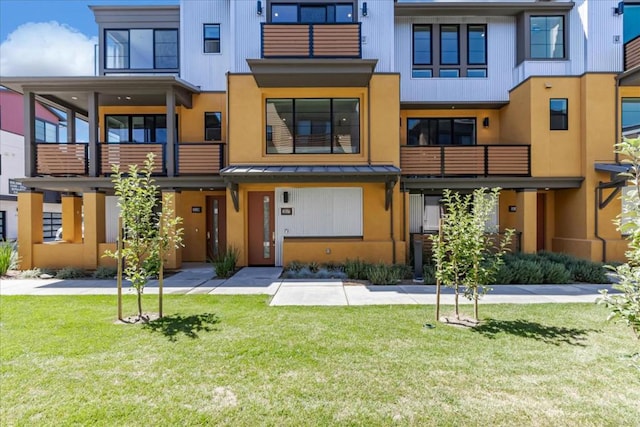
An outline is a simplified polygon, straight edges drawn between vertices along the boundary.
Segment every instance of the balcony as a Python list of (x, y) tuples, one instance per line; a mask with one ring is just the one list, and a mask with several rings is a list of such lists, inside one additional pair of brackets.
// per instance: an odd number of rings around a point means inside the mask
[(531, 154), (529, 145), (502, 145), (446, 146), (400, 146), (400, 163), (402, 176), (456, 177), (481, 176), (486, 177), (509, 176), (519, 176), (526, 177), (531, 176)]
[(266, 58), (361, 58), (362, 54), (361, 45), (361, 32), (360, 23), (340, 24), (284, 24), (262, 23), (262, 34), (261, 57)]
[[(36, 143), (36, 174), (40, 176), (88, 176), (89, 166), (88, 144), (82, 143)], [(112, 164), (120, 164), (120, 170), (127, 171), (130, 165), (137, 164), (141, 166), (145, 160), (148, 152), (155, 153), (155, 163), (153, 173), (159, 176), (167, 176), (167, 166), (166, 145), (158, 143), (138, 143), (125, 142), (121, 143), (99, 143), (97, 175), (104, 176), (112, 174)], [(217, 175), (224, 164), (224, 143), (216, 143), (179, 143), (175, 145), (175, 170), (177, 176), (196, 175)]]
[(635, 38), (631, 40), (624, 44), (624, 70), (627, 71), (640, 66), (640, 36), (636, 36)]

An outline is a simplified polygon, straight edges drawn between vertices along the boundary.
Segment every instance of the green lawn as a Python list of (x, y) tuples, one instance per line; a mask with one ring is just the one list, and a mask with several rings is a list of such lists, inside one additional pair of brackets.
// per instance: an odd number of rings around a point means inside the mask
[[(607, 323), (605, 308), (587, 304), (547, 305), (485, 305), (480, 308), (486, 324), (473, 331), (438, 324), (433, 330), (422, 326), (433, 319), (433, 307), (399, 306), (310, 308), (300, 307), (267, 307), (267, 297), (213, 296), (166, 296), (165, 309), (169, 317), (150, 326), (114, 324), (115, 297), (95, 296), (45, 297), (2, 297), (0, 332), (0, 425), (234, 425), (518, 425), (637, 425), (640, 419), (640, 371), (630, 366), (629, 356), (640, 351), (640, 346), (624, 326)], [(146, 308), (151, 311), (154, 297), (146, 296)], [(127, 297), (127, 309), (134, 310), (134, 297)]]

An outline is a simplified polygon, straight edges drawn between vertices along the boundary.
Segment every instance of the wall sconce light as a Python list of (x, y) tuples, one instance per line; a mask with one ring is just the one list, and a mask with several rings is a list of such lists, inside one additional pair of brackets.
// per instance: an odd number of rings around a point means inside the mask
[(488, 128), (490, 123), (489, 117), (484, 117), (482, 124), (483, 124), (483, 127)]
[(362, 3), (362, 16), (366, 17), (367, 15), (368, 17), (368, 8), (367, 3), (366, 1)]
[(289, 193), (288, 191), (284, 191), (283, 194), (283, 203), (288, 203), (289, 201)]
[(614, 9), (614, 14), (617, 15), (622, 15), (624, 12), (624, 1), (620, 1)]
[(262, 8), (262, 4), (261, 0), (258, 0), (257, 3), (257, 7), (256, 11), (257, 15), (262, 15), (263, 10)]
[(552, 83), (550, 82), (544, 82), (546, 83), (544, 85), (546, 89), (549, 89), (553, 87)]

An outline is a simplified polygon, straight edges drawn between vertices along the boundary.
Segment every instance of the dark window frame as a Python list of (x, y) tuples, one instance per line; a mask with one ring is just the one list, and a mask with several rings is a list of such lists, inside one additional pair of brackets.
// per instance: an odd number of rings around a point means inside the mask
[[(167, 142), (157, 141), (155, 119), (160, 116), (166, 118), (166, 114), (107, 114), (104, 116), (105, 124), (105, 143), (109, 144), (110, 143), (114, 144), (121, 143), (138, 143), (143, 144), (147, 143), (154, 144), (167, 144)], [(154, 118), (154, 126), (153, 130), (154, 134), (154, 141), (136, 142), (133, 141), (133, 123), (132, 121), (134, 117), (141, 117), (145, 118), (152, 117)], [(111, 117), (128, 117), (128, 139), (125, 141), (109, 141), (109, 132), (108, 119)], [(176, 139), (179, 140), (178, 134), (179, 130), (178, 114), (175, 114), (175, 121), (176, 127), (175, 131)]]
[[(489, 62), (488, 43), (489, 32), (487, 23), (465, 23), (463, 24), (414, 24), (412, 27), (412, 61), (411, 78), (417, 79), (440, 78), (470, 78), (475, 79), (488, 77), (488, 66)], [(415, 50), (414, 44), (415, 32), (415, 26), (431, 26), (431, 65), (425, 65), (415, 64), (414, 52)], [(442, 64), (441, 57), (441, 48), (442, 44), (441, 35), (443, 26), (458, 26), (458, 64)], [(484, 27), (485, 59), (485, 64), (480, 64), (469, 63), (469, 27)], [(458, 77), (441, 77), (441, 70), (453, 70), (458, 71)], [(484, 70), (484, 76), (468, 76), (468, 70)], [(429, 72), (430, 76), (419, 75), (424, 72)]]
[(0, 240), (5, 241), (7, 236), (6, 235), (6, 228), (7, 211), (5, 210), (0, 210)]
[[(208, 54), (221, 54), (221, 23), (203, 23), (203, 53)], [(218, 38), (206, 37), (206, 30), (207, 26), (218, 26)], [(218, 40), (218, 51), (207, 51), (207, 41), (215, 41)]]
[[(440, 60), (439, 62), (440, 68), (459, 67), (461, 64), (461, 37), (460, 24), (439, 24), (439, 44)], [(447, 63), (443, 63), (442, 57), (443, 47), (443, 38), (442, 36), (445, 31), (443, 29), (445, 28), (455, 28), (455, 34), (457, 35), (456, 46), (456, 62)]]
[[(569, 12), (548, 10), (542, 10), (534, 12), (524, 12), (517, 17), (517, 65), (525, 61), (564, 61), (569, 60), (570, 56), (570, 43), (569, 45), (570, 25)], [(531, 42), (530, 38), (531, 30), (531, 17), (557, 17), (563, 18), (563, 42), (564, 54), (562, 58), (533, 58), (531, 55)]]
[[(362, 138), (362, 129), (361, 122), (362, 116), (360, 108), (358, 110), (358, 139), (357, 150), (350, 152), (335, 152), (335, 142), (337, 134), (334, 119), (334, 101), (338, 100), (357, 100), (360, 107), (362, 104), (362, 99), (357, 97), (339, 98), (265, 98), (265, 153), (269, 155), (346, 155), (361, 154)], [(329, 100), (330, 143), (330, 152), (303, 152), (305, 153), (296, 152), (296, 128), (298, 124), (296, 120), (296, 100), (320, 100), (325, 99)], [(293, 135), (292, 136), (292, 146), (293, 152), (289, 153), (277, 153), (269, 152), (268, 142), (273, 142), (273, 126), (269, 124), (268, 119), (266, 106), (270, 100), (292, 100), (292, 113), (291, 111)], [(271, 135), (271, 140), (268, 139)]]
[[(550, 120), (549, 125), (549, 129), (553, 131), (556, 130), (568, 130), (569, 125), (568, 118), (568, 98), (550, 98), (549, 103)], [(564, 101), (564, 106), (563, 111), (559, 112), (560, 113), (556, 112), (550, 107), (554, 101)]]
[[(34, 138), (35, 142), (40, 143), (55, 143), (60, 142), (59, 137), (59, 124), (46, 120), (37, 117), (34, 121)], [(54, 140), (55, 141), (48, 141), (46, 137), (47, 136), (46, 129), (46, 125), (54, 125), (56, 134)], [(39, 139), (37, 136), (37, 129), (38, 123), (44, 123), (44, 139)]]
[[(415, 146), (473, 146), (477, 145), (478, 121), (478, 117), (408, 117), (406, 120), (407, 127), (406, 134), (406, 145)], [(440, 121), (449, 121), (449, 127), (451, 130), (451, 134), (450, 139), (452, 142), (447, 144), (442, 144), (438, 143), (434, 144), (410, 144), (411, 138), (410, 136), (412, 127), (410, 124), (412, 120), (423, 121), (429, 121), (429, 130), (430, 136), (435, 135), (436, 140), (440, 134)], [(454, 144), (453, 142), (456, 138), (455, 127), (455, 120), (473, 120), (473, 127), (472, 144)], [(433, 125), (434, 127), (434, 132), (430, 132)]]
[[(104, 44), (103, 48), (104, 52), (102, 56), (104, 63), (104, 69), (105, 73), (124, 71), (133, 72), (146, 72), (150, 70), (162, 72), (175, 72), (179, 70), (180, 62), (180, 33), (178, 28), (107, 28), (103, 30)], [(131, 68), (131, 51), (130, 32), (131, 30), (152, 31), (152, 46), (153, 68)], [(156, 50), (156, 31), (170, 31), (176, 34), (176, 68), (159, 68), (156, 63), (157, 59)], [(124, 68), (108, 67), (108, 50), (106, 49), (107, 43), (107, 34), (111, 31), (126, 31), (128, 39), (126, 58), (127, 56), (128, 67)]]
[[(301, 8), (307, 6), (315, 7), (326, 6), (324, 7), (343, 5), (351, 5), (352, 9), (352, 21), (349, 23), (354, 23), (358, 22), (358, 3), (356, 0), (348, 1), (334, 1), (332, 2), (312, 0), (304, 1), (288, 1), (269, 1), (267, 19), (267, 23), (272, 23), (273, 12), (271, 7), (280, 5), (296, 6), (297, 10), (296, 22), (292, 22), (289, 24), (322, 24), (318, 22), (302, 22), (301, 17)], [(337, 22), (335, 19), (335, 8), (334, 11), (334, 21), (325, 23), (330, 24), (337, 24), (348, 23), (346, 22)]]
[[(222, 112), (219, 111), (215, 112), (204, 112), (204, 141), (215, 141), (217, 142), (222, 141)], [(217, 116), (218, 120), (218, 127), (212, 126), (214, 127), (207, 127), (207, 116)], [(218, 129), (218, 138), (213, 137), (208, 139), (208, 129)]]
[[(466, 63), (469, 67), (467, 68), (473, 68), (477, 66), (485, 66), (485, 70), (488, 63), (488, 55), (487, 32), (487, 24), (467, 24), (466, 29), (467, 50), (466, 55)], [(482, 27), (484, 34), (484, 62), (471, 62), (470, 59), (471, 55), (470, 52), (470, 37), (471, 31), (469, 29), (473, 27)], [(477, 67), (476, 69), (483, 68), (481, 67)]]
[(58, 212), (43, 212), (43, 238), (47, 239), (56, 238), (57, 230), (62, 227), (62, 213)]

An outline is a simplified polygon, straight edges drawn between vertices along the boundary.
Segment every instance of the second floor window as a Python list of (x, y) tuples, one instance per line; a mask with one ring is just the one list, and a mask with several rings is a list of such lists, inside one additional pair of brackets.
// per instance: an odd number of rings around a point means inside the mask
[(415, 24), (413, 28), (413, 55), (412, 78), (428, 78), (432, 77), (449, 78), (465, 77), (470, 78), (478, 78), (487, 77), (487, 26), (483, 24), (460, 25), (456, 24)]
[(558, 99), (550, 99), (550, 130), (568, 130), (568, 100), (565, 98), (560, 98)]
[(178, 31), (174, 29), (126, 29), (122, 30), (105, 30), (105, 70), (146, 70), (157, 69), (174, 70), (178, 68)]
[(360, 153), (360, 130), (359, 99), (346, 98), (326, 99), (266, 99), (266, 150), (268, 154), (325, 154)]
[(220, 24), (204, 24), (204, 53), (220, 53)]
[(529, 28), (530, 30), (530, 58), (535, 59), (561, 59), (565, 57), (564, 16), (530, 16)]
[(407, 121), (407, 145), (476, 145), (476, 118), (409, 118)]
[(35, 138), (36, 142), (58, 142), (58, 125), (50, 122), (39, 119), (35, 119)]
[[(109, 115), (105, 116), (107, 137), (107, 142), (112, 143), (128, 142), (147, 143), (167, 143), (166, 117), (163, 113), (162, 115)], [(178, 127), (178, 120), (176, 115), (176, 136)]]
[(221, 141), (221, 112), (205, 112), (205, 141)]

